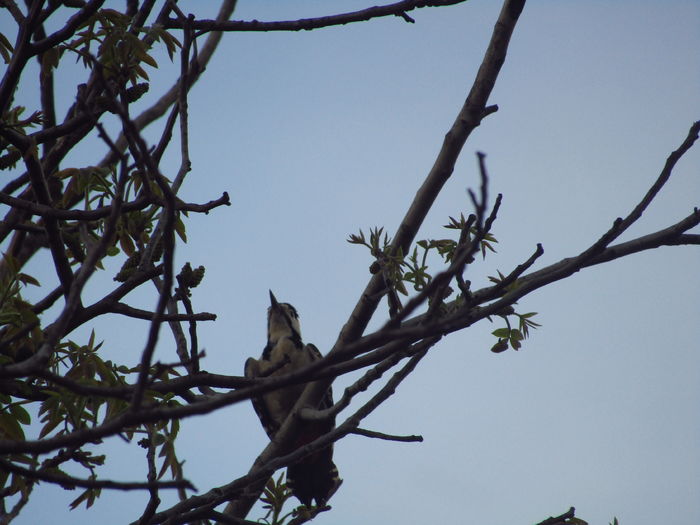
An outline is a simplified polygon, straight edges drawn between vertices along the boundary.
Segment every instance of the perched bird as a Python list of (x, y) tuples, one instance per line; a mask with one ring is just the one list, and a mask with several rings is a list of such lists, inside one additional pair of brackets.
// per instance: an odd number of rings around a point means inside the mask
[[(270, 305), (268, 309), (267, 342), (260, 359), (249, 358), (245, 364), (245, 376), (249, 378), (268, 377), (290, 373), (322, 357), (318, 349), (312, 344), (303, 344), (300, 331), (299, 317), (295, 308), (287, 303), (279, 303), (270, 290)], [(337, 469), (332, 459), (333, 447), (330, 445), (303, 458), (298, 462), (289, 466), (287, 470), (287, 483), (293, 495), (305, 505), (309, 507), (314, 499), (317, 506), (323, 506), (331, 494), (340, 482)], [(305, 388), (306, 384), (297, 384), (278, 389), (252, 399), (253, 406), (268, 436), (272, 439), (289, 414)], [(303, 422), (290, 451), (309, 443), (332, 429), (335, 424), (333, 420), (318, 422)], [(319, 405), (320, 409), (329, 408), (333, 403), (330, 386)]]

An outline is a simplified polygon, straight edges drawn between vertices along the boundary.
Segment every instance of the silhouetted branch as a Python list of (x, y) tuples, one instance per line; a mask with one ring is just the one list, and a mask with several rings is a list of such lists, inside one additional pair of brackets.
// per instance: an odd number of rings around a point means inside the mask
[[(155, 312), (134, 308), (123, 303), (115, 303), (110, 309), (111, 313), (116, 313), (131, 317), (150, 321), (155, 317)], [(185, 314), (164, 314), (161, 316), (161, 320), (166, 321), (216, 321), (217, 315), (205, 312), (201, 313), (191, 313), (189, 312)]]
[(41, 481), (58, 484), (65, 488), (69, 488), (80, 487), (92, 489), (112, 489), (128, 491), (133, 490), (143, 490), (155, 487), (162, 489), (181, 488), (186, 488), (192, 490), (197, 490), (188, 480), (182, 480), (158, 482), (120, 482), (111, 480), (89, 479), (78, 478), (64, 474), (56, 473), (48, 471), (33, 470), (22, 467), (4, 459), (0, 459), (0, 465), (5, 471), (20, 474), (28, 479)]
[(77, 29), (86, 21), (104, 4), (104, 0), (89, 0), (84, 7), (71, 17), (68, 20), (61, 28), (47, 37), (37, 42), (33, 43), (30, 47), (31, 53), (35, 55), (39, 54), (72, 37)]
[(402, 442), (421, 442), (425, 439), (420, 435), (409, 435), (405, 436), (393, 435), (383, 433), (360, 428), (357, 428), (349, 433), (366, 437), (384, 440)]
[[(190, 23), (192, 28), (203, 32), (214, 31), (234, 31), (238, 32), (253, 31), (257, 32), (280, 31), (291, 31), (310, 30), (369, 20), (375, 18), (389, 16), (398, 16), (411, 23), (415, 21), (405, 13), (418, 8), (455, 5), (467, 0), (404, 0), (393, 4), (371, 7), (361, 10), (342, 14), (288, 21), (261, 22), (256, 20), (248, 21), (230, 21), (194, 20)], [(186, 22), (180, 18), (175, 19), (168, 19), (164, 25), (168, 28), (184, 28)]]
[(384, 373), (392, 368), (405, 357), (414, 355), (422, 350), (427, 346), (433, 346), (441, 337), (435, 337), (423, 341), (412, 347), (407, 344), (402, 344), (397, 341), (391, 354), (372, 368), (368, 370), (356, 381), (344, 390), (343, 396), (332, 406), (327, 409), (321, 410), (317, 410), (306, 407), (299, 410), (299, 416), (302, 420), (309, 421), (321, 421), (333, 418), (342, 410), (347, 407), (354, 396), (365, 391), (376, 381), (382, 377)]
[[(6, 204), (14, 208), (25, 210), (30, 212), (34, 215), (50, 218), (65, 220), (94, 221), (108, 217), (112, 212), (112, 205), (102, 207), (91, 210), (64, 210), (14, 197), (5, 193), (0, 193), (0, 203)], [(206, 214), (213, 209), (222, 205), (231, 206), (230, 197), (225, 191), (220, 198), (201, 204), (176, 201), (174, 206), (177, 211), (193, 212)], [(122, 205), (123, 212), (142, 210), (152, 205), (162, 206), (165, 202), (156, 198), (139, 197), (135, 200)]]
[[(467, 139), (487, 112), (486, 104), (505, 59), (510, 37), (524, 5), (524, 0), (506, 0), (494, 28), (493, 34), (470, 92), (454, 123), (445, 136), (442, 147), (431, 170), (416, 195), (393, 239), (392, 248), (393, 252), (409, 253), (409, 249), (422, 223), (440, 191), (453, 172), (455, 164)], [(331, 352), (335, 351), (356, 339), (362, 334), (377, 307), (383, 283), (380, 275), (375, 275), (367, 285)], [(313, 397), (320, 397), (318, 390)]]
[[(157, 434), (154, 427), (149, 427), (149, 436), (147, 446), (147, 452), (146, 457), (148, 468), (147, 478), (149, 483), (154, 483), (157, 479), (157, 473), (155, 460), (156, 446), (155, 441)], [(149, 487), (149, 500), (144, 509), (139, 522), (145, 524), (152, 517), (161, 501), (158, 490), (156, 485)]]
[[(231, 516), (212, 510), (207, 513), (206, 518), (213, 519), (222, 524), (227, 525), (260, 525), (260, 522), (256, 521), (251, 521), (236, 517)], [(291, 525), (291, 523), (286, 524)]]

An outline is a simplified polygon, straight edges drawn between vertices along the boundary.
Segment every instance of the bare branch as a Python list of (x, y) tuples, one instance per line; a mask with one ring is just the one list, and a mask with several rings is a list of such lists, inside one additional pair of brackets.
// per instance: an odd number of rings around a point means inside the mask
[(538, 243), (535, 251), (525, 262), (520, 264), (508, 275), (494, 287), (494, 293), (498, 294), (502, 290), (504, 290), (516, 281), (525, 271), (531, 267), (538, 258), (544, 254), (543, 246), (539, 243)]
[(614, 221), (613, 226), (595, 243), (589, 248), (582, 253), (579, 257), (583, 259), (594, 256), (618, 237), (640, 218), (645, 209), (646, 209), (669, 179), (676, 164), (693, 145), (698, 138), (700, 131), (700, 121), (696, 121), (691, 126), (687, 136), (679, 148), (672, 152), (667, 159), (663, 169), (657, 179), (634, 209), (624, 219), (618, 218)]
[(14, 0), (1, 0), (2, 7), (6, 8), (10, 12), (18, 26), (24, 22), (25, 16), (18, 7)]
[[(486, 111), (486, 104), (505, 59), (510, 38), (524, 4), (524, 0), (506, 0), (501, 11), (483, 60), (469, 94), (454, 123), (446, 135), (441, 149), (430, 172), (420, 189), (401, 223), (393, 240), (392, 247), (395, 252), (407, 253), (424, 219), (440, 191), (453, 172), (455, 164), (464, 144), (471, 133), (480, 123)], [(369, 282), (333, 348), (332, 352), (360, 336), (366, 327), (377, 306), (379, 294), (383, 286), (381, 276), (375, 275)]]
[(22, 467), (4, 459), (0, 458), (0, 465), (7, 472), (11, 472), (19, 474), (27, 478), (57, 484), (68, 488), (75, 487), (124, 490), (125, 491), (150, 489), (156, 487), (161, 489), (184, 488), (191, 490), (197, 490), (188, 480), (182, 480), (159, 482), (120, 482), (111, 480), (89, 479), (78, 478), (64, 474), (57, 474), (49, 471), (33, 470)]
[(424, 440), (421, 435), (408, 435), (406, 436), (392, 435), (370, 430), (359, 428), (357, 428), (348, 433), (366, 437), (384, 440), (402, 442), (423, 442)]
[[(63, 220), (95, 221), (109, 216), (112, 211), (112, 205), (88, 210), (64, 210), (14, 197), (6, 193), (0, 192), (0, 203), (6, 204), (12, 207), (29, 211), (35, 215)], [(221, 197), (204, 204), (188, 203), (177, 201), (175, 205), (176, 210), (209, 214), (207, 213), (213, 209), (222, 205), (231, 206), (230, 199), (228, 193), (224, 192)], [(133, 201), (122, 205), (123, 212), (146, 209), (149, 205), (163, 206), (164, 202), (157, 198), (140, 197)]]
[[(227, 525), (260, 525), (260, 522), (255, 521), (255, 522), (232, 516), (226, 515), (220, 512), (210, 511), (206, 517), (214, 519), (219, 523)], [(291, 525), (291, 523), (287, 524)]]
[[(157, 433), (154, 427), (149, 427), (149, 434), (146, 457), (148, 468), (147, 478), (149, 483), (154, 483), (157, 479), (157, 473), (155, 461), (156, 449), (155, 441)], [(141, 524), (146, 524), (151, 517), (155, 512), (161, 501), (157, 486), (149, 487), (149, 500), (144, 510), (138, 523)]]
[(73, 36), (78, 27), (90, 18), (102, 5), (105, 0), (89, 0), (80, 11), (75, 14), (57, 31), (45, 38), (31, 45), (30, 50), (33, 55), (39, 54)]
[[(392, 368), (405, 357), (413, 355), (422, 350), (422, 346), (411, 348), (406, 344), (397, 343), (393, 346), (397, 349), (391, 353), (388, 357), (381, 361), (374, 367), (368, 370), (356, 381), (344, 390), (343, 396), (332, 406), (324, 410), (317, 410), (306, 407), (299, 410), (299, 416), (302, 420), (309, 421), (323, 421), (333, 418), (342, 410), (347, 407), (354, 396), (365, 391), (376, 381), (382, 377), (384, 373)], [(436, 343), (440, 337), (434, 339), (431, 345)]]
[[(113, 313), (117, 313), (131, 317), (151, 321), (157, 313), (145, 310), (134, 308), (123, 303), (116, 303), (108, 310)], [(164, 314), (161, 316), (161, 320), (166, 321), (216, 321), (217, 315), (205, 312), (201, 313), (193, 313), (189, 312), (186, 314)]]
[(11, 105), (16, 87), (22, 72), (28, 61), (32, 57), (30, 40), (38, 21), (42, 3), (40, 2), (35, 2), (30, 5), (26, 16), (22, 18), (20, 29), (11, 59), (0, 82), (0, 115), (4, 115)]
[[(52, 208), (51, 204), (52, 200), (48, 188), (43, 168), (37, 157), (36, 144), (32, 144), (31, 140), (21, 136), (17, 133), (12, 133), (8, 130), (3, 130), (3, 136), (22, 152), (33, 192), (40, 204)], [(73, 275), (67, 258), (58, 223), (54, 217), (45, 217), (45, 224), (46, 233), (56, 269), (57, 274), (62, 285), (66, 296), (73, 280)]]
[[(397, 16), (402, 18), (407, 22), (412, 23), (416, 22), (405, 13), (418, 8), (455, 5), (467, 0), (404, 0), (396, 3), (382, 6), (376, 6), (357, 11), (335, 15), (289, 21), (261, 22), (256, 20), (250, 21), (228, 21), (196, 20), (192, 21), (192, 28), (203, 32), (214, 31), (234, 31), (238, 32), (253, 31), (257, 32), (278, 31), (291, 31), (310, 30), (369, 20), (375, 18), (389, 16)], [(180, 18), (166, 20), (165, 27), (183, 29), (186, 23)]]
[[(206, 387), (229, 388), (243, 388), (255, 384), (254, 380), (237, 376), (228, 376), (199, 372), (198, 374), (154, 382), (149, 385), (149, 390), (161, 393), (171, 393), (185, 397), (189, 397), (190, 390), (194, 388)], [(95, 386), (71, 380), (61, 375), (45, 370), (36, 371), (36, 376), (46, 380), (49, 385), (54, 384), (76, 394), (89, 397), (115, 398), (129, 400), (132, 396), (135, 385), (131, 384), (118, 387)], [(51, 387), (43, 387), (47, 390)]]

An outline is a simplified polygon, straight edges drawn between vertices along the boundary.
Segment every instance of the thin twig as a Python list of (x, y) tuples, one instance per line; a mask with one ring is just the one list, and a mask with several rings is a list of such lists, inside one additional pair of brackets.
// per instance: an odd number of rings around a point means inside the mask
[[(155, 460), (156, 446), (156, 438), (157, 434), (155, 426), (149, 426), (148, 431), (149, 435), (148, 440), (146, 458), (148, 469), (147, 479), (149, 483), (153, 483), (157, 481), (157, 473)], [(155, 512), (161, 501), (158, 490), (156, 485), (149, 487), (149, 500), (140, 518), (139, 524), (146, 525)]]
[(421, 435), (407, 435), (403, 436), (397, 435), (392, 435), (361, 428), (356, 428), (349, 433), (366, 437), (384, 440), (402, 442), (423, 442), (424, 440)]

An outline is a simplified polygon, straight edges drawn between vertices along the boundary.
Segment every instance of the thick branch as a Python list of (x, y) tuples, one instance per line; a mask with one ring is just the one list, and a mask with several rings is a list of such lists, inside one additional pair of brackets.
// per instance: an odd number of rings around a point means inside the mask
[[(469, 135), (480, 123), (486, 111), (486, 104), (505, 59), (509, 41), (521, 11), (524, 6), (524, 0), (506, 0), (501, 11), (483, 60), (468, 96), (453, 125), (446, 135), (441, 149), (429, 174), (419, 190), (398, 229), (392, 244), (393, 250), (408, 253), (409, 248), (422, 223), (440, 191), (453, 172), (456, 161)], [(359, 337), (366, 327), (377, 306), (384, 284), (381, 275), (377, 274), (371, 279), (341, 333), (332, 351), (336, 351), (345, 344)]]

